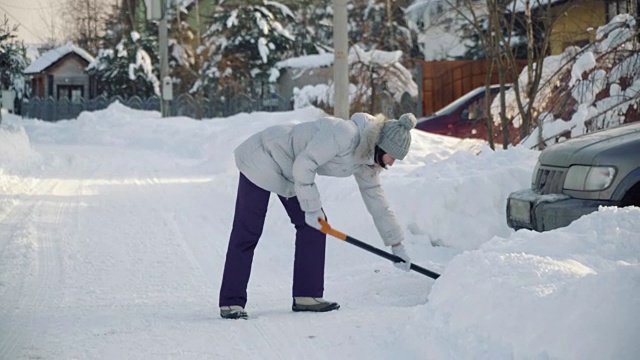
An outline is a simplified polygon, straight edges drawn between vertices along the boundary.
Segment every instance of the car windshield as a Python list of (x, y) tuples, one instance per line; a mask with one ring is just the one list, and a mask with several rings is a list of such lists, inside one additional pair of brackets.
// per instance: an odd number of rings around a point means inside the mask
[[(432, 116), (439, 115), (447, 115), (452, 113), (459, 108), (459, 107), (470, 99), (476, 96), (481, 94), (485, 92), (485, 87), (483, 86), (475, 89), (469, 92), (464, 95), (443, 108), (435, 112)], [(499, 89), (499, 85), (492, 85), (491, 88), (493, 90)], [(505, 85), (506, 89), (510, 89), (511, 85)]]

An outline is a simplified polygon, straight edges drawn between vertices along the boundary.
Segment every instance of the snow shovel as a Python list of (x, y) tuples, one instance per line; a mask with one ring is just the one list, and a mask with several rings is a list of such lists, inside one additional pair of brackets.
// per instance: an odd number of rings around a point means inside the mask
[[(368, 251), (393, 262), (405, 262), (400, 257), (386, 252), (359, 240), (345, 234), (331, 227), (326, 220), (319, 218), (319, 221), (321, 225), (321, 232), (332, 236)], [(426, 276), (436, 279), (441, 275), (412, 263), (410, 269)]]

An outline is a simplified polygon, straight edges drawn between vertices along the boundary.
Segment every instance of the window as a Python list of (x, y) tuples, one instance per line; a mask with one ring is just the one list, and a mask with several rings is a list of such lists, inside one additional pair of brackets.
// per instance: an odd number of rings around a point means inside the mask
[(484, 119), (484, 106), (485, 98), (481, 97), (471, 103), (463, 110), (462, 115), (462, 121), (473, 123)]
[(83, 96), (83, 88), (79, 87), (81, 88), (72, 88), (71, 91), (71, 101), (74, 102), (78, 102)]
[(54, 95), (54, 76), (52, 75), (47, 75), (47, 88), (48, 86), (47, 92), (47, 96), (53, 97)]
[(68, 99), (72, 102), (77, 102), (84, 97), (84, 87), (80, 85), (58, 85), (57, 90), (57, 98), (60, 99), (64, 99), (64, 98)]
[(617, 15), (626, 13), (638, 18), (640, 14), (639, 11), (640, 4), (640, 0), (606, 0), (607, 20), (609, 21)]

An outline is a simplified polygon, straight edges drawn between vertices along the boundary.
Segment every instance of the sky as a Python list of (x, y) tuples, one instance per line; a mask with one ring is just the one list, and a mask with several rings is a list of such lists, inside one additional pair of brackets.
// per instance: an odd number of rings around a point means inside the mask
[(12, 25), (19, 25), (17, 33), (18, 37), (27, 44), (36, 44), (45, 42), (49, 32), (46, 24), (52, 22), (59, 26), (61, 21), (56, 9), (56, 4), (59, 0), (0, 0), (0, 18), (6, 15)]
[[(245, 113), (218, 119), (160, 118), (159, 113), (131, 110), (117, 103), (102, 111), (82, 113), (77, 119), (50, 123), (4, 114), (0, 130), (0, 359), (385, 359), (638, 359), (640, 324), (640, 208), (602, 208), (564, 228), (542, 233), (507, 228), (504, 207), (509, 192), (529, 187), (538, 152), (521, 146), (493, 152), (483, 141), (456, 139), (413, 130), (410, 154), (382, 174), (382, 185), (406, 235), (404, 242), (414, 262), (442, 275), (437, 281), (414, 272), (402, 272), (386, 260), (336, 239), (327, 239), (325, 298), (341, 303), (340, 310), (322, 314), (290, 312), (294, 230), (280, 203), (272, 196), (263, 235), (256, 250), (249, 289), (248, 320), (223, 320), (218, 315), (217, 299), (234, 206), (238, 176), (231, 151), (247, 137), (269, 125), (309, 121), (325, 115), (313, 107), (278, 113)], [(364, 206), (353, 178), (316, 178), (325, 210), (332, 227), (386, 251)]]

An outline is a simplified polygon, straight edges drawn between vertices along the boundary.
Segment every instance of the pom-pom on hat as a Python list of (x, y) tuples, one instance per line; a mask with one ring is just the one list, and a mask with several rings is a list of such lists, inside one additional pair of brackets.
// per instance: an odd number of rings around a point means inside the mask
[(405, 113), (397, 120), (388, 120), (383, 125), (377, 145), (388, 154), (392, 156), (394, 159), (401, 160), (406, 156), (409, 150), (411, 139), (410, 130), (414, 128), (417, 122), (416, 117), (411, 113)]

